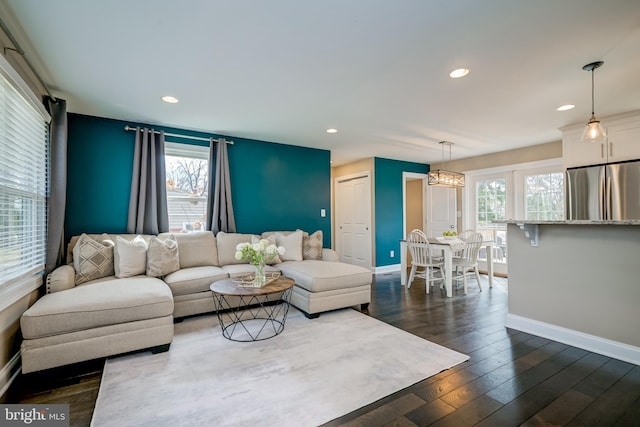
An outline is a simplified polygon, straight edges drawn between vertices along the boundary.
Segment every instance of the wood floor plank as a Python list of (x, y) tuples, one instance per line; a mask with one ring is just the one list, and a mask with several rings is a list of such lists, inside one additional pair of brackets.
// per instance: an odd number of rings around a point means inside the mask
[(477, 398), (458, 408), (456, 411), (449, 414), (431, 425), (435, 427), (452, 427), (469, 426), (474, 425), (484, 419), (503, 406), (500, 402), (498, 402), (486, 395), (482, 395)]
[[(601, 394), (583, 411), (570, 422), (567, 426), (598, 426), (613, 425), (625, 416), (625, 414), (640, 398), (640, 366), (636, 366), (608, 389), (606, 393)], [(635, 421), (640, 425), (640, 418)]]
[(562, 426), (568, 423), (594, 400), (594, 398), (574, 390), (569, 390), (528, 420), (519, 427), (535, 427)]
[(425, 402), (414, 394), (407, 394), (383, 406), (377, 408), (350, 421), (344, 423), (339, 425), (345, 427), (372, 427), (381, 426), (390, 423), (425, 404)]

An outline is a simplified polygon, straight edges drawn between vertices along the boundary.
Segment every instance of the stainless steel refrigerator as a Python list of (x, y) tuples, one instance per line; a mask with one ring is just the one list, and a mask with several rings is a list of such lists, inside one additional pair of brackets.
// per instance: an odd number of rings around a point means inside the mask
[(626, 162), (596, 166), (573, 168), (567, 169), (566, 176), (566, 218), (578, 220), (627, 220), (631, 219), (640, 220), (640, 161)]

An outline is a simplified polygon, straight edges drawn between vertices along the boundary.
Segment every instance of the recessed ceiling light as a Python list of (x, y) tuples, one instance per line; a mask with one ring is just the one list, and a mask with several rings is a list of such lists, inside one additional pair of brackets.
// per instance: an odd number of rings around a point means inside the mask
[(470, 70), (466, 68), (460, 68), (452, 71), (449, 75), (452, 78), (459, 78), (467, 76), (470, 72)]
[(330, 128), (325, 131), (328, 133), (337, 133), (338, 131), (338, 130), (334, 128)]
[(556, 109), (558, 111), (565, 111), (570, 110), (576, 107), (572, 104), (566, 104), (561, 106)]
[(164, 102), (171, 103), (178, 103), (179, 101), (176, 97), (170, 96), (162, 96), (161, 98)]

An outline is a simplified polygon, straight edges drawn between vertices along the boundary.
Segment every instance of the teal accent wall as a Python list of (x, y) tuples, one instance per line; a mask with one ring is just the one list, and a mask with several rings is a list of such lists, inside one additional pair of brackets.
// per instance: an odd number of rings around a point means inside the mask
[[(330, 151), (233, 137), (223, 136), (235, 142), (228, 149), (232, 193), (237, 231), (244, 233), (257, 233), (270, 230), (292, 230), (298, 228), (311, 232), (322, 229), (325, 248), (331, 246)], [(220, 137), (224, 135), (210, 134), (69, 113), (67, 211), (65, 225), (65, 238), (82, 233), (123, 233), (126, 228), (135, 134), (124, 130), (125, 125), (151, 127), (169, 132), (208, 137)], [(208, 145), (204, 142), (184, 140), (188, 144)], [(327, 217), (320, 217), (320, 209), (326, 209)]]
[[(376, 263), (377, 267), (400, 264), (400, 240), (404, 238), (403, 227), (403, 201), (402, 197), (403, 177), (403, 172), (424, 173), (429, 172), (429, 165), (423, 164), (379, 158), (375, 158), (375, 225)], [(392, 249), (395, 253), (395, 258), (389, 257)]]

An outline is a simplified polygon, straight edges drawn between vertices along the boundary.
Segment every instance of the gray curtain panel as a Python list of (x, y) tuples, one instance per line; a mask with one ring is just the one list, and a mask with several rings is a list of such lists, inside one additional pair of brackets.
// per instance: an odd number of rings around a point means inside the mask
[(227, 148), (227, 143), (225, 139), (220, 139), (216, 140), (212, 139), (210, 143), (209, 168), (209, 178), (207, 217), (207, 229), (216, 233), (220, 231), (229, 232), (236, 232), (235, 220), (233, 210)]
[(49, 133), (50, 137), (50, 170), (49, 197), (47, 201), (47, 227), (46, 272), (48, 273), (63, 263), (64, 252), (64, 229), (66, 198), (67, 176), (67, 114), (66, 101), (61, 99), (54, 100), (46, 96), (44, 103), (51, 116)]
[(168, 211), (167, 204), (164, 147), (165, 141), (164, 132), (157, 132), (152, 129), (142, 128), (137, 128), (136, 133), (131, 190), (128, 214), (127, 232), (139, 234), (156, 234), (169, 231)]

